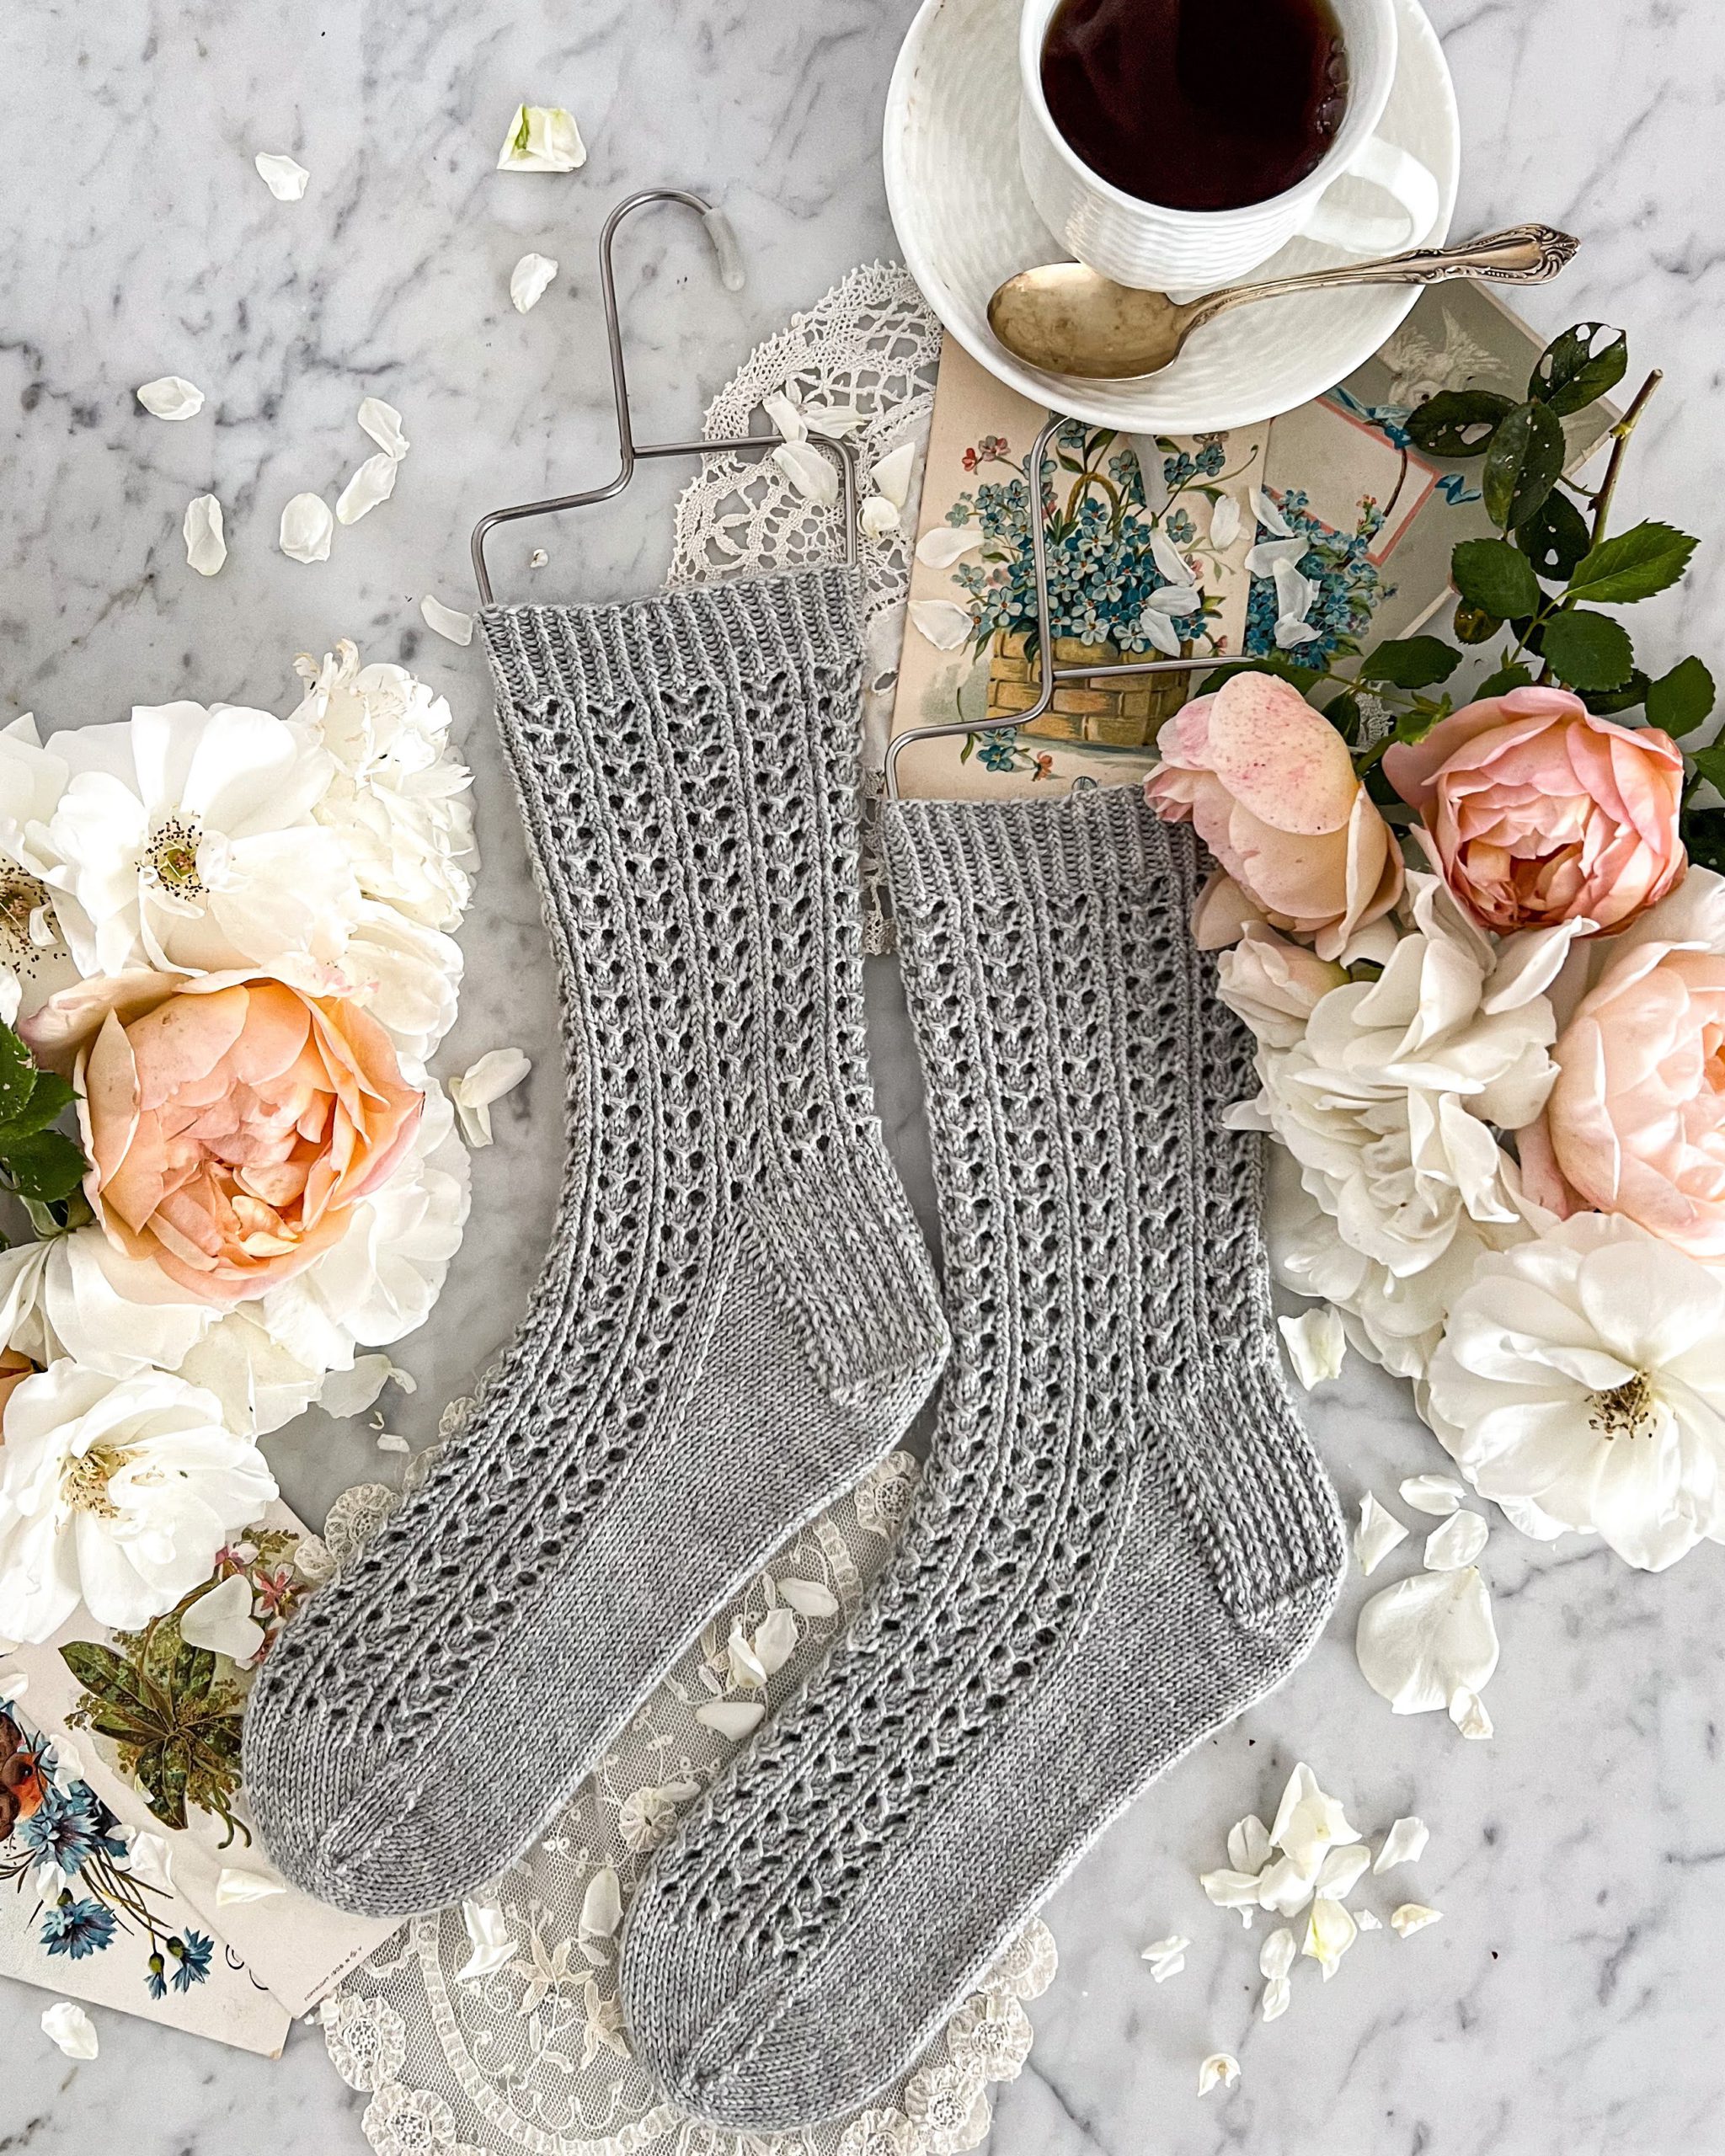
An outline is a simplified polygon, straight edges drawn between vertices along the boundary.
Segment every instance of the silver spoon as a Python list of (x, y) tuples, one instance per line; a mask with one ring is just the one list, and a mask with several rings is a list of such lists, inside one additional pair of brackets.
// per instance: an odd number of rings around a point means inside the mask
[(1555, 278), (1578, 251), (1578, 238), (1544, 225), (1526, 223), (1450, 248), (1426, 249), (1217, 291), (1182, 305), (1160, 292), (1123, 286), (1078, 263), (1054, 264), (1024, 270), (1001, 285), (989, 301), (988, 320), (999, 341), (1020, 359), (1049, 372), (1092, 379), (1133, 379), (1155, 374), (1172, 364), (1193, 332), (1236, 307), (1316, 290), (1365, 284), (1431, 284), (1464, 277), (1528, 285)]

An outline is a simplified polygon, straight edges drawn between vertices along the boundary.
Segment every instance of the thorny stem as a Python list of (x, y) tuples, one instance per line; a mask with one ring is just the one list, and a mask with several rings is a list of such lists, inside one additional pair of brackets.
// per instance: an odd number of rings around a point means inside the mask
[(1613, 446), (1601, 486), (1594, 499), (1593, 545), (1598, 546), (1605, 536), (1605, 526), (1627, 444), (1648, 403), (1663, 379), (1663, 371), (1656, 368), (1650, 372), (1621, 420), (1610, 430)]

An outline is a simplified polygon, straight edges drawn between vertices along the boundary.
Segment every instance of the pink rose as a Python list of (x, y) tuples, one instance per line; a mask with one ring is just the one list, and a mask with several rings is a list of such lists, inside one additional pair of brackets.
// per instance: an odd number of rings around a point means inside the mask
[(1628, 728), (1594, 715), (1568, 691), (1532, 686), (1469, 705), (1440, 723), (1419, 743), (1391, 747), (1382, 759), (1385, 774), (1405, 801), (1421, 812), (1441, 871), (1457, 899), (1484, 927), (1503, 934), (1584, 917), (1606, 932), (1620, 928), (1673, 889), (1688, 866), (1678, 831), (1684, 766), (1677, 746), (1659, 730)]
[(26, 1025), (29, 1044), (43, 1062), (70, 1073), (78, 1090), (86, 1150), (93, 1162), (84, 1188), (111, 1241), (131, 1255), (152, 1260), (184, 1293), (219, 1305), (261, 1294), (302, 1269), (345, 1233), (352, 1206), (384, 1181), (414, 1137), (424, 1097), (403, 1080), (393, 1046), (377, 1022), (339, 995), (313, 995), (265, 974), (225, 973), (190, 977), (139, 970), (79, 985), (51, 998)]
[(1541, 1122), (1519, 1135), (1525, 1185), (1532, 1197), (1564, 1215), (1587, 1208), (1622, 1214), (1699, 1259), (1725, 1259), (1725, 1092), (1721, 1090), (1721, 1043), (1725, 1041), (1725, 953), (1649, 939), (1623, 953), (1579, 1004), (1551, 1052), (1559, 1070)]
[(1390, 830), (1359, 781), (1348, 747), (1332, 725), (1286, 682), (1263, 673), (1234, 675), (1216, 693), (1191, 701), (1158, 733), (1161, 766), (1146, 780), (1146, 798), (1167, 821), (1191, 821), (1207, 848), (1250, 905), (1244, 909), (1207, 894), (1204, 912), (1205, 942), (1226, 941), (1229, 926), (1255, 913), (1279, 930), (1311, 937), (1321, 958), (1336, 958), (1357, 929), (1388, 912), (1402, 892), (1403, 862)]

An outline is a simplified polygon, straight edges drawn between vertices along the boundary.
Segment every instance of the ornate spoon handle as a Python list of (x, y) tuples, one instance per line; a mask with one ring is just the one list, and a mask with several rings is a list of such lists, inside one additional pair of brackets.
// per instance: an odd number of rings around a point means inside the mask
[(1574, 237), (1542, 224), (1530, 223), (1492, 233), (1455, 248), (1413, 249), (1399, 255), (1223, 290), (1192, 302), (1186, 327), (1192, 328), (1236, 306), (1310, 291), (1365, 284), (1434, 284), (1462, 277), (1523, 284), (1545, 282), (1558, 275), (1575, 254), (1581, 243)]

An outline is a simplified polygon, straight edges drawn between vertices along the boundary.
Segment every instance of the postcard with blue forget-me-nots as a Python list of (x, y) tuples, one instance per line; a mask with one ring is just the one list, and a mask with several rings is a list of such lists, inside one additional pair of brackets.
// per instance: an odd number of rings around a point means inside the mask
[[(1421, 455), (1405, 431), (1411, 410), (1439, 390), (1477, 387), (1520, 396), (1544, 341), (1479, 286), (1455, 284), (1428, 290), (1383, 350), (1331, 392), (1270, 423), (1196, 437), (1126, 435), (1069, 419), (1049, 443), (1042, 488), (1055, 664), (1063, 668), (1189, 656), (1203, 663), (1188, 671), (1060, 679), (1047, 709), (1020, 727), (1011, 723), (1040, 702), (1042, 672), (1028, 510), (1028, 453), (1049, 414), (990, 376), (949, 338), (943, 353), (925, 473), (892, 731), (969, 721), (959, 732), (911, 744), (900, 755), (899, 782), (906, 794), (955, 799), (1135, 780), (1154, 766), (1157, 729), (1194, 692), (1215, 661), (1279, 651), (1299, 664), (1339, 670), (1384, 638), (1408, 635), (1445, 606), (1453, 546), (1492, 530), (1479, 499), (1478, 463), (1447, 467)], [(1603, 404), (1566, 424), (1572, 472), (1585, 462), (1618, 414)]]

